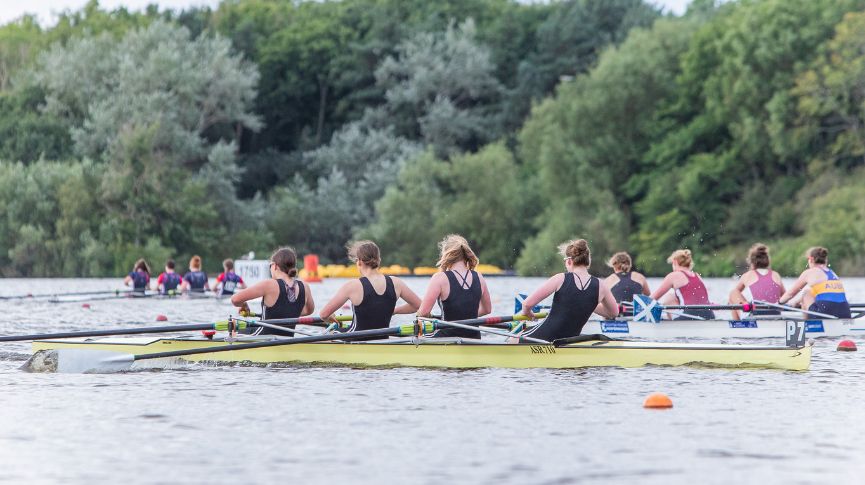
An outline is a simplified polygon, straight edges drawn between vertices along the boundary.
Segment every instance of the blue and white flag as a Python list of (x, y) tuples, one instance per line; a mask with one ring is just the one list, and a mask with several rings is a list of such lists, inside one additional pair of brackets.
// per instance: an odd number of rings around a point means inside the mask
[(658, 302), (658, 301), (644, 295), (634, 295), (633, 303), (634, 309), (634, 321), (658, 323), (661, 320), (663, 308)]

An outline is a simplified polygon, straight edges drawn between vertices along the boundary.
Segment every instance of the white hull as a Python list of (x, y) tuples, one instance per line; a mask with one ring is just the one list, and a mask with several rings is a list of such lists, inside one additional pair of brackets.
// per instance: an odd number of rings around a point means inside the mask
[[(796, 319), (753, 319), (747, 320), (664, 321), (656, 323), (621, 320), (605, 321), (589, 320), (580, 334), (602, 334), (612, 337), (622, 337), (654, 339), (697, 338), (717, 339), (722, 338), (784, 338), (786, 334), (786, 322)], [(835, 320), (807, 320), (806, 325), (806, 338), (822, 337), (835, 337), (865, 335), (865, 322), (851, 319), (839, 319)]]

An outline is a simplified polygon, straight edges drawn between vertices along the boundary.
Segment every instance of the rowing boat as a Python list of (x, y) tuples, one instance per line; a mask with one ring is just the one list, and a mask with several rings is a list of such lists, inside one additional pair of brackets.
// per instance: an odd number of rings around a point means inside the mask
[[(728, 320), (666, 320), (655, 323), (621, 319), (617, 320), (589, 320), (581, 332), (587, 334), (601, 334), (613, 337), (623, 337), (647, 339), (702, 338), (710, 339), (731, 338), (760, 338), (785, 337), (788, 322), (799, 320), (793, 319), (766, 318), (766, 319)], [(865, 322), (849, 319), (827, 319), (823, 320), (808, 320), (804, 322), (807, 337), (832, 337), (865, 335)]]
[[(657, 343), (599, 339), (561, 344), (509, 344), (457, 338), (441, 339), (411, 337), (407, 338), (366, 342), (332, 342), (304, 343), (182, 356), (183, 361), (201, 362), (270, 364), (275, 363), (327, 364), (353, 366), (395, 366), (449, 368), (548, 368), (625, 367), (698, 365), (739, 368), (744, 367), (807, 370), (810, 364), (811, 345), (803, 345), (787, 347), (748, 345)], [(226, 345), (225, 340), (187, 336), (171, 338), (136, 337), (122, 338), (63, 339), (36, 341), (31, 345), (36, 355), (57, 355), (56, 370), (62, 370), (65, 359), (75, 359), (76, 352), (137, 355), (222, 347)], [(260, 341), (252, 338), (240, 342)]]

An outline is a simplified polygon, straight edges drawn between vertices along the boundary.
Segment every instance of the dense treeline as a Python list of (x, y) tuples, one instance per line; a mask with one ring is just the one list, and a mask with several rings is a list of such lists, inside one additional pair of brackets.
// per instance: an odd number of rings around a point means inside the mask
[(722, 3), (697, 0), (683, 17), (668, 17), (643, 0), (577, 0), (525, 5), (514, 0), (347, 0), (339, 1), (225, 0), (217, 9), (104, 11), (95, 1), (46, 28), (26, 17), (0, 29), (0, 275), (98, 275), (123, 273), (141, 255), (155, 260), (201, 254), (211, 266), (226, 256), (287, 244), (340, 261), (346, 240), (368, 236), (380, 242), (389, 264), (428, 265), (435, 261), (435, 241), (450, 231), (466, 234), (484, 261), (531, 274), (551, 271), (561, 264), (552, 250), (559, 241), (578, 235), (590, 239), (599, 271), (606, 254), (629, 249), (645, 272), (662, 272), (666, 255), (681, 245), (694, 249), (701, 272), (728, 276), (741, 266), (745, 248), (757, 239), (772, 244), (778, 268), (791, 274), (802, 266), (801, 253), (807, 245), (824, 244), (841, 273), (862, 273), (865, 260), (865, 0), (746, 0)]

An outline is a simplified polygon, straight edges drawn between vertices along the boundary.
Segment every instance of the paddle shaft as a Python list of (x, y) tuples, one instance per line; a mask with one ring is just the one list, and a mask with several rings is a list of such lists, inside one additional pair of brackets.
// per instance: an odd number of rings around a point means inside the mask
[(350, 332), (342, 334), (331, 334), (319, 336), (297, 337), (287, 339), (241, 344), (234, 344), (217, 347), (161, 352), (157, 353), (133, 355), (132, 359), (136, 361), (163, 358), (180, 357), (188, 355), (233, 351), (289, 345), (296, 344), (321, 342), (339, 340), (349, 340), (385, 337), (399, 335), (402, 331), (401, 327), (388, 327), (388, 328)]

